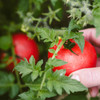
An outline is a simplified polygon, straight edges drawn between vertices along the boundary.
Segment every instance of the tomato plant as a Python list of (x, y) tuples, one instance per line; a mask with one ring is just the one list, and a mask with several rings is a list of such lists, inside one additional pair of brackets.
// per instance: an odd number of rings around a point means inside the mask
[[(82, 53), (78, 45), (74, 40), (69, 40), (65, 42), (65, 48), (64, 45), (62, 46), (58, 52), (57, 56), (55, 57), (58, 59), (59, 59), (63, 60), (67, 62), (68, 63), (62, 66), (60, 66), (53, 68), (53, 72), (54, 71), (62, 69), (66, 69), (66, 74), (64, 75), (68, 75), (67, 76), (73, 72), (77, 70), (85, 68), (89, 68), (96, 67), (97, 57), (97, 55), (95, 49), (89, 42), (85, 40), (85, 44), (83, 52)], [(48, 58), (52, 57), (53, 55), (53, 53), (48, 52)], [(49, 48), (51, 49), (57, 50), (55, 49), (57, 49), (57, 45), (54, 45), (56, 46)], [(72, 45), (73, 45), (72, 48), (71, 48), (68, 49), (67, 45), (68, 45), (70, 44), (70, 48), (71, 46)], [(59, 41), (61, 41), (60, 39)], [(76, 44), (73, 44), (74, 43)]]
[[(77, 100), (81, 98), (85, 100), (91, 99), (91, 97), (87, 97), (88, 89), (82, 84), (78, 81), (70, 78), (72, 77), (67, 75), (71, 74), (70, 73), (79, 69), (95, 67), (96, 65), (97, 55), (94, 48), (90, 43), (85, 40), (82, 32), (78, 31), (82, 29), (91, 27), (95, 27), (96, 31), (96, 35), (99, 36), (100, 34), (100, 22), (99, 24), (100, 18), (100, 13), (99, 15), (100, 7), (100, 1), (98, 0), (93, 1), (89, 0), (83, 0), (85, 1), (79, 0), (17, 0), (13, 1), (1, 0), (0, 3), (0, 23), (1, 27), (0, 32), (0, 53), (4, 52), (7, 54), (0, 62), (0, 98), (5, 100), (9, 99), (28, 100), (62, 100), (62, 99), (66, 100), (70, 98), (70, 100), (74, 100), (74, 96)], [(14, 70), (14, 74), (5, 70), (6, 65), (9, 70)], [(95, 99), (99, 100), (98, 97)], [(37, 43), (39, 46), (38, 48)], [(76, 96), (79, 95), (81, 96)]]
[[(14, 49), (15, 54), (17, 63), (18, 63), (25, 58), (29, 61), (29, 58), (33, 55), (35, 59), (36, 63), (38, 61), (39, 57), (39, 52), (37, 44), (34, 39), (33, 41), (30, 37), (29, 39), (26, 34), (21, 33), (17, 33), (13, 35), (12, 38)], [(14, 65), (13, 58), (11, 57), (9, 57), (8, 61), (5, 63), (9, 63), (9, 64), (7, 64), (7, 68), (6, 66), (7, 70), (12, 71), (14, 67)], [(1, 59), (3, 59), (6, 55), (6, 53), (2, 53)], [(9, 62), (10, 60), (10, 63)]]

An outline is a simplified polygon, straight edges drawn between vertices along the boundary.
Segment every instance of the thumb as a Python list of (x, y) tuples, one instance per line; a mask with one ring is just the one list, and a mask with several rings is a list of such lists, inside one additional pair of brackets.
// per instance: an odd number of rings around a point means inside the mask
[(95, 86), (99, 86), (100, 84), (100, 67), (95, 67), (97, 68), (88, 68), (79, 70), (72, 73), (73, 77), (72, 75), (72, 79), (75, 79), (79, 81), (88, 88), (95, 87)]

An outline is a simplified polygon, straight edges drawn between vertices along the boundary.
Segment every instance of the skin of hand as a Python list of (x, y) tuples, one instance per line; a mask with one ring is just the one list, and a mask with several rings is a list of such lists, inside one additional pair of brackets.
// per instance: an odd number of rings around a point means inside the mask
[[(88, 88), (89, 88), (90, 95), (93, 97), (97, 96), (98, 92), (99, 92), (100, 82), (100, 58), (98, 58), (97, 61), (96, 67), (94, 68), (88, 68), (79, 70), (72, 73), (71, 72), (72, 78), (73, 79), (75, 79), (79, 81)], [(97, 38), (96, 35), (96, 29), (94, 28), (90, 28), (88, 29), (83, 30), (79, 31), (84, 33), (83, 34), (86, 40), (88, 41), (95, 47), (97, 54), (100, 54), (100, 34)]]

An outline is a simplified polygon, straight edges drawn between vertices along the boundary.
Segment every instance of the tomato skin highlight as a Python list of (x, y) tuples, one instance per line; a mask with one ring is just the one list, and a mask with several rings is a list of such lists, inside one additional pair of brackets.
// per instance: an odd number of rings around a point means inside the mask
[[(72, 51), (76, 53), (77, 54), (72, 53), (69, 49), (64, 48), (64, 46), (62, 46), (57, 54), (56, 59), (60, 59), (65, 61), (68, 63), (66, 64), (61, 66), (55, 67), (54, 66), (53, 71), (59, 70), (62, 69), (66, 69), (66, 74), (64, 75), (68, 76), (73, 72), (79, 70), (79, 69), (90, 68), (96, 67), (97, 57), (97, 55), (95, 49), (89, 42), (85, 40), (85, 44), (84, 48), (83, 53), (81, 51), (78, 45), (74, 40), (70, 40), (70, 41), (75, 43), (75, 45), (72, 49)], [(48, 52), (48, 58), (52, 57), (53, 55), (52, 53)], [(52, 49), (56, 50), (57, 46), (55, 46), (53, 47), (49, 48)]]

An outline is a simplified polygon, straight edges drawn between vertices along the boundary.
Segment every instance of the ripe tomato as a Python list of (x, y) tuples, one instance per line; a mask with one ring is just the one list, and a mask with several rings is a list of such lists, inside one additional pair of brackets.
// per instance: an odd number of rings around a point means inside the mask
[[(13, 61), (9, 63), (6, 67), (7, 70), (12, 72), (14, 67), (14, 62)], [(7, 63), (11, 60), (13, 60), (12, 56), (11, 58), (10, 56), (8, 60), (6, 63)], [(22, 59), (16, 58), (17, 63), (19, 63), (21, 60)]]
[(12, 38), (13, 39), (13, 43), (15, 51), (15, 54), (21, 58), (26, 58), (29, 62), (29, 58), (33, 55), (36, 61), (37, 62), (39, 58), (39, 52), (38, 47), (35, 41), (27, 37), (27, 35), (20, 33), (16, 33), (18, 34), (14, 34)]
[[(57, 54), (56, 58), (59, 59), (63, 60), (67, 62), (67, 64), (57, 67), (54, 67), (53, 70), (54, 71), (62, 69), (66, 69), (66, 73), (65, 75), (67, 76), (71, 73), (77, 70), (85, 68), (91, 68), (96, 66), (97, 57), (95, 49), (89, 42), (85, 40), (85, 44), (84, 48), (83, 53), (81, 51), (78, 45), (74, 40), (69, 40), (73, 43), (75, 43), (75, 45), (72, 49), (72, 50), (74, 53), (73, 53), (68, 49), (64, 48), (64, 45), (62, 46)], [(53, 55), (52, 53), (48, 52), (48, 58), (52, 57)], [(58, 45), (54, 45), (56, 46), (49, 48), (52, 49), (56, 50), (57, 46)], [(62, 40), (59, 40), (58, 46), (61, 41)], [(75, 52), (77, 54), (74, 54)]]
[[(38, 47), (35, 41), (36, 40), (33, 40), (27, 37), (27, 35), (20, 33), (16, 33), (18, 34), (14, 34), (12, 37), (14, 47), (16, 58), (17, 63), (18, 63), (25, 58), (29, 61), (29, 58), (33, 55), (35, 59), (35, 62), (37, 62), (39, 58), (39, 52)], [(14, 67), (14, 63), (13, 62), (9, 63), (9, 64), (6, 68), (8, 69), (6, 70), (12, 71)], [(0, 57), (2, 60), (5, 56), (5, 54), (2, 54), (2, 56)], [(7, 63), (8, 63), (10, 59), (11, 61), (12, 57), (9, 57), (9, 58), (8, 62), (4, 62)]]

